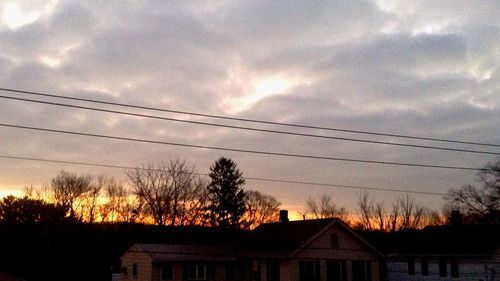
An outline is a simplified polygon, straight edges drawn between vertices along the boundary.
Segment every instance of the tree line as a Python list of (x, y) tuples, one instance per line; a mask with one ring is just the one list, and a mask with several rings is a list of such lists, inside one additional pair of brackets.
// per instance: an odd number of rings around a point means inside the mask
[(342, 219), (356, 229), (367, 230), (375, 230), (389, 232), (393, 232), (405, 229), (418, 229), (430, 225), (450, 224), (454, 220), (460, 223), (500, 223), (500, 158), (493, 162), (488, 163), (476, 174), (478, 185), (469, 184), (458, 188), (451, 188), (444, 198), (444, 203), (440, 211), (433, 210), (425, 207), (418, 203), (416, 199), (408, 195), (396, 197), (389, 208), (381, 201), (375, 201), (367, 191), (361, 192), (358, 196), (355, 219), (350, 216), (346, 208), (336, 204), (330, 195), (323, 194), (316, 198), (310, 198), (306, 200), (306, 208), (303, 214), (304, 218), (320, 218), (337, 217)]
[[(126, 172), (128, 180), (127, 185), (109, 176), (80, 175), (62, 170), (42, 191), (33, 187), (26, 188), (26, 196), (20, 198), (9, 196), (0, 200), (0, 221), (23, 222), (53, 220), (70, 220), (94, 223), (99, 222), (131, 222), (148, 223), (163, 226), (187, 226), (191, 225), (251, 229), (263, 223), (277, 221), (280, 202), (272, 196), (256, 191), (244, 189), (245, 181), (242, 173), (235, 162), (228, 158), (221, 157), (210, 167), (209, 180), (197, 173), (194, 167), (179, 159), (153, 164), (145, 165)], [(425, 226), (448, 223), (453, 210), (461, 212), (463, 222), (470, 223), (500, 222), (500, 160), (488, 164), (478, 172), (477, 176), (480, 186), (468, 185), (449, 190), (441, 211), (432, 210), (423, 206), (409, 195), (397, 197), (388, 208), (384, 202), (376, 202), (367, 191), (359, 193), (354, 217), (345, 207), (337, 205), (331, 195), (323, 194), (317, 198), (310, 198), (305, 201), (305, 210), (301, 212), (304, 218), (312, 219), (339, 217), (355, 228), (365, 230), (380, 230), (390, 232), (411, 228), (421, 228)]]
[(26, 188), (24, 197), (20, 198), (9, 196), (0, 200), (0, 220), (16, 222), (23, 222), (62, 219), (93, 223), (102, 222), (129, 222), (148, 223), (164, 226), (180, 226), (193, 225), (251, 229), (262, 223), (276, 221), (281, 203), (272, 196), (256, 191), (244, 190), (245, 181), (235, 162), (228, 158), (221, 157), (210, 167), (209, 182), (183, 160), (178, 159), (147, 165), (126, 171), (128, 186), (109, 176), (80, 175), (63, 170), (51, 180), (50, 184), (40, 190), (33, 187)]

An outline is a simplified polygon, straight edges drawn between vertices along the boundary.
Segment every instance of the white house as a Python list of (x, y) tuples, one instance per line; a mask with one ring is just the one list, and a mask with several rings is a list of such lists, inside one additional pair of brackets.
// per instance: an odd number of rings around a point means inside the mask
[(387, 255), (387, 276), (389, 281), (429, 281), (433, 280), (440, 281), (500, 281), (500, 225), (455, 225), (453, 226), (444, 226), (428, 227), (421, 231), (404, 232), (395, 239), (396, 251)]
[(172, 244), (135, 244), (122, 257), (122, 272), (120, 276), (121, 281), (211, 280), (266, 281), (380, 281), (379, 267), (382, 255), (340, 220), (336, 219), (319, 219), (321, 220), (285, 221), (261, 225), (237, 241), (223, 244), (210, 244), (198, 245), (194, 243), (186, 245)]

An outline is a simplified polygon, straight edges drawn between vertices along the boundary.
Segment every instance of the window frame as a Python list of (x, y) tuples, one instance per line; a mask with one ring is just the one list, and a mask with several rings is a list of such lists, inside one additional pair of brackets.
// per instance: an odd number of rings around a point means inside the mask
[(415, 275), (416, 268), (415, 265), (415, 258), (411, 257), (410, 256), (407, 260), (407, 269), (408, 275), (412, 276)]
[[(369, 260), (353, 260), (355, 261), (351, 261), (352, 269), (351, 268), (352, 274), (352, 281), (372, 281), (372, 276), (371, 261)], [(363, 269), (363, 278), (361, 279), (357, 279), (358, 275), (355, 271), (358, 269)]]
[(215, 265), (211, 263), (206, 263), (201, 262), (197, 263), (190, 263), (186, 265), (185, 273), (186, 275), (184, 279), (186, 280), (193, 281), (200, 281), (213, 280), (215, 277)]
[(136, 278), (134, 279), (138, 278), (138, 265), (137, 263), (133, 263), (132, 266), (132, 274), (133, 278)]
[[(326, 265), (326, 275), (327, 273), (326, 280), (329, 281), (347, 281), (347, 261), (345, 260), (327, 260)], [(337, 270), (334, 269), (338, 269), (338, 272), (334, 272), (337, 271)]]
[(459, 278), (459, 264), (457, 260), (455, 259), (451, 259), (450, 262), (450, 277), (455, 278)]
[(440, 258), (438, 259), (439, 275), (441, 277), (447, 277), (448, 273), (447, 272), (447, 262), (446, 258)]
[(302, 281), (320, 281), (321, 275), (320, 261), (318, 260), (302, 260), (304, 261), (299, 261), (299, 280)]
[[(160, 266), (160, 280), (163, 281), (169, 281), (173, 280), (173, 267), (171, 263), (161, 263)], [(168, 267), (170, 269), (166, 270), (170, 272), (166, 274), (164, 273), (166, 273), (165, 269)], [(167, 277), (163, 276), (166, 275), (167, 275)], [(168, 276), (169, 274), (169, 278)]]
[(266, 262), (266, 281), (280, 281), (281, 276), (280, 271), (280, 265), (279, 261), (273, 260), (271, 260)]
[(330, 245), (331, 249), (339, 249), (340, 245), (340, 239), (338, 234), (334, 233), (333, 233), (331, 234), (330, 235)]
[(420, 260), (421, 275), (424, 276), (429, 276), (429, 261), (427, 257), (421, 257)]

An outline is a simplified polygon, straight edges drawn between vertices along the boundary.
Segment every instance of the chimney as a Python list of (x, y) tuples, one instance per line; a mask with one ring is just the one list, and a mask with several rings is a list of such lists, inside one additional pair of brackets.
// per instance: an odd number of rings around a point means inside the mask
[(457, 225), (461, 225), (462, 223), (462, 216), (459, 210), (452, 210), (450, 220), (450, 224), (455, 226)]
[(284, 222), (289, 222), (288, 215), (288, 210), (280, 210), (279, 213), (279, 222), (283, 223)]

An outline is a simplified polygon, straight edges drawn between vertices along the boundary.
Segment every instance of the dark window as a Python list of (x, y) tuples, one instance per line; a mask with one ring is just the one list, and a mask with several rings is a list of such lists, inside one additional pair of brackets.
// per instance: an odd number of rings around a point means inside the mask
[(251, 263), (251, 280), (254, 281), (259, 281), (261, 280), (261, 276), (260, 265), (259, 261), (255, 260), (254, 259)]
[(302, 281), (319, 281), (320, 279), (320, 265), (319, 261), (300, 261), (299, 264), (299, 280)]
[(346, 266), (346, 261), (327, 261), (326, 265), (327, 267), (327, 281), (347, 281)]
[(442, 277), (447, 277), (447, 266), (446, 259), (442, 258), (440, 258), (439, 261), (439, 276)]
[(415, 259), (413, 258), (408, 258), (408, 275), (415, 275)]
[(339, 236), (336, 234), (332, 234), (330, 237), (331, 248), (334, 249), (338, 249), (339, 247)]
[(234, 262), (229, 262), (225, 264), (225, 279), (228, 280), (235, 280), (236, 276), (235, 271), (235, 266)]
[(211, 280), (215, 278), (215, 266), (212, 264), (198, 263), (194, 263), (186, 266), (184, 270), (185, 278), (183, 279), (188, 280)]
[(371, 265), (370, 261), (352, 261), (352, 281), (371, 281)]
[(460, 277), (459, 276), (459, 269), (457, 260), (451, 260), (450, 263), (450, 271), (451, 277), (456, 278)]
[(163, 263), (165, 264), (161, 264), (161, 279), (162, 281), (171, 280), (173, 279), (173, 272), (172, 265), (167, 263)]
[(280, 269), (279, 262), (277, 261), (268, 261), (266, 264), (266, 281), (279, 281), (280, 279)]
[(134, 278), (137, 278), (138, 274), (138, 268), (137, 263), (133, 263), (132, 268), (132, 274)]
[(424, 257), (422, 257), (421, 260), (421, 272), (422, 276), (428, 276), (429, 274), (429, 266), (428, 259)]

